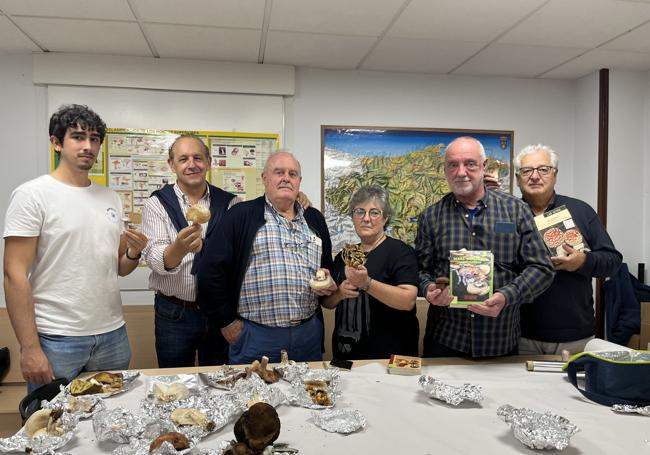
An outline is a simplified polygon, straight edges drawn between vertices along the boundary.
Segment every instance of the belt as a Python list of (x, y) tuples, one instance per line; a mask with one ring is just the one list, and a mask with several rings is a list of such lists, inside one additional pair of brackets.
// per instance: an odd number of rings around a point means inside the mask
[(307, 322), (313, 318), (315, 314), (315, 313), (310, 316), (304, 319), (300, 320), (291, 320), (290, 323), (290, 327), (294, 327), (299, 326), (306, 322)]
[(156, 294), (160, 297), (166, 300), (171, 303), (182, 306), (186, 308), (193, 309), (198, 309), (198, 304), (194, 301), (189, 301), (183, 300), (174, 296), (170, 296), (157, 292)]

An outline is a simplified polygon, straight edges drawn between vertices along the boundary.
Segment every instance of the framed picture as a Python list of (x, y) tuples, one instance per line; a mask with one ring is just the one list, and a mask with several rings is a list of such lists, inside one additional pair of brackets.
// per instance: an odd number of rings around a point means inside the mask
[(447, 145), (456, 138), (463, 136), (472, 136), (483, 143), (488, 161), (487, 172), (497, 176), (503, 191), (512, 192), (513, 178), (513, 131), (379, 127), (336, 126), (322, 125), (321, 131), (322, 189), (322, 207), (331, 235), (334, 254), (348, 243), (358, 243), (349, 212), (349, 200), (353, 193), (363, 185), (378, 185), (388, 189), (390, 201), (394, 213), (387, 230), (388, 234), (413, 246), (417, 228), (417, 218), (428, 206), (436, 202), (449, 191), (444, 172), (444, 151)]

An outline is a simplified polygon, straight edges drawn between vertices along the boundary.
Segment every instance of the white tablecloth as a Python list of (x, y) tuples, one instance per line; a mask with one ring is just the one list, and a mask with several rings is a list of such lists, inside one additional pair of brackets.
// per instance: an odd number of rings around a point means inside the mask
[[(475, 365), (449, 365), (424, 367), (423, 372), (452, 385), (468, 382), (482, 385), (485, 399), (481, 405), (465, 404), (455, 407), (428, 398), (418, 385), (418, 376), (400, 376), (386, 374), (384, 365), (372, 364), (341, 373), (341, 396), (335, 408), (357, 408), (367, 417), (368, 425), (365, 430), (348, 435), (327, 433), (310, 422), (311, 410), (285, 405), (278, 407), (282, 428), (278, 441), (299, 449), (301, 454), (472, 454), (519, 454), (534, 453), (514, 438), (510, 429), (495, 413), (502, 403), (543, 412), (549, 411), (566, 417), (581, 429), (572, 438), (569, 447), (562, 452), (567, 455), (586, 454), (650, 454), (650, 418), (636, 414), (616, 414), (607, 407), (589, 402), (567, 381), (565, 374), (527, 372), (523, 364), (493, 364), (479, 363)], [(98, 443), (92, 430), (92, 421), (80, 421), (77, 436), (62, 450), (77, 454), (109, 453), (118, 445), (110, 443)], [(106, 399), (107, 407), (137, 407), (144, 396), (146, 378), (141, 375), (132, 391)], [(232, 423), (202, 441), (199, 447), (215, 448), (220, 441), (234, 439)], [(289, 385), (281, 381), (280, 386), (285, 392)]]

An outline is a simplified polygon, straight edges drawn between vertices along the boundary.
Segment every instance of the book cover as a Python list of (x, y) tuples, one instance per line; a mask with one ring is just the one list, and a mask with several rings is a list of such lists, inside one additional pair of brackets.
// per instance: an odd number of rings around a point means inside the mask
[(450, 292), (453, 297), (450, 307), (455, 308), (465, 308), (470, 304), (477, 303), (481, 303), (492, 296), (493, 292), (493, 271), (494, 257), (491, 251), (482, 250), (480, 251), (463, 250), (450, 251)]
[(574, 222), (570, 212), (566, 206), (563, 205), (535, 217), (535, 224), (543, 239), (545, 244), (552, 256), (564, 256), (568, 255), (562, 245), (567, 244), (577, 250), (582, 251), (589, 251), (589, 248), (577, 225)]
[(417, 375), (421, 374), (421, 358), (417, 357), (398, 355), (393, 354), (390, 358), (388, 366), (388, 373), (392, 374), (409, 375)]

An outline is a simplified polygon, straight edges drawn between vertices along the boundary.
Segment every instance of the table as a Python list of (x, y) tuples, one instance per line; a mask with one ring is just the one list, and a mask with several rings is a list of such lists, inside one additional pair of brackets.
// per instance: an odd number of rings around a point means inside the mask
[[(650, 418), (636, 414), (615, 414), (609, 408), (589, 402), (568, 382), (564, 374), (531, 372), (526, 371), (523, 357), (475, 361), (457, 359), (424, 359), (423, 372), (452, 385), (470, 382), (482, 386), (485, 399), (481, 405), (470, 404), (453, 407), (427, 397), (420, 389), (417, 376), (399, 376), (386, 374), (386, 361), (357, 361), (352, 371), (340, 373), (342, 395), (335, 408), (351, 407), (360, 410), (369, 423), (365, 430), (347, 436), (325, 432), (310, 422), (311, 410), (285, 405), (278, 407), (282, 428), (278, 441), (299, 449), (301, 454), (317, 455), (322, 454), (527, 454), (534, 453), (514, 438), (510, 429), (495, 413), (501, 404), (511, 404), (516, 407), (527, 407), (540, 412), (550, 411), (565, 417), (581, 429), (562, 453), (570, 455), (585, 454), (650, 453)], [(132, 391), (106, 399), (107, 407), (136, 407), (145, 396), (147, 376), (214, 371), (214, 367), (156, 370), (144, 370)], [(93, 432), (91, 419), (79, 423), (78, 434), (63, 450), (75, 454), (110, 453), (118, 444), (97, 442)], [(234, 439), (232, 423), (203, 440), (197, 447), (215, 448), (220, 441)], [(288, 391), (288, 383), (281, 381), (279, 387)]]

